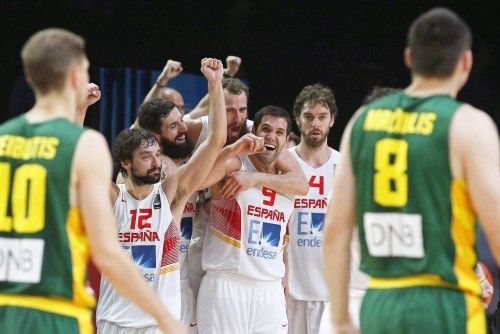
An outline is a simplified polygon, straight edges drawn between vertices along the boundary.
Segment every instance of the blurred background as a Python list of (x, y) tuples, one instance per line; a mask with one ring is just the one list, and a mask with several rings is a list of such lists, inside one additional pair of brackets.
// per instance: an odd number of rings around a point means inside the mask
[[(485, 110), (498, 120), (500, 101), (498, 90), (500, 86), (500, 52), (498, 15), (494, 2), (474, 1), (255, 1), (246, 0), (224, 1), (84, 1), (0, 1), (0, 29), (2, 33), (0, 89), (0, 122), (31, 107), (32, 99), (23, 79), (19, 54), (22, 45), (33, 32), (46, 27), (63, 27), (81, 35), (87, 40), (87, 51), (91, 66), (91, 80), (99, 85), (99, 69), (120, 69), (161, 70), (168, 59), (174, 59), (182, 62), (184, 73), (199, 74), (199, 60), (207, 56), (225, 59), (227, 55), (239, 55), (243, 60), (238, 76), (250, 84), (249, 117), (266, 104), (276, 104), (291, 110), (295, 96), (304, 85), (319, 82), (329, 85), (335, 92), (339, 109), (338, 118), (328, 142), (337, 149), (341, 134), (347, 121), (374, 85), (397, 87), (405, 87), (409, 82), (409, 76), (402, 59), (407, 29), (412, 20), (425, 10), (438, 5), (451, 8), (464, 18), (473, 31), (475, 64), (469, 82), (460, 95), (461, 99)], [(112, 115), (100, 115), (99, 101), (89, 112), (86, 124), (98, 128), (99, 117), (108, 119)]]

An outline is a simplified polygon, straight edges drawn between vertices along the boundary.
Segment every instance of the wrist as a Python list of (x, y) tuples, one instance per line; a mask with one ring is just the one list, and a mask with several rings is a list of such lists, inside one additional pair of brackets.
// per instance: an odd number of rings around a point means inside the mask
[(167, 86), (168, 80), (162, 80), (158, 79), (157, 81), (156, 79), (155, 85), (160, 88), (165, 88)]

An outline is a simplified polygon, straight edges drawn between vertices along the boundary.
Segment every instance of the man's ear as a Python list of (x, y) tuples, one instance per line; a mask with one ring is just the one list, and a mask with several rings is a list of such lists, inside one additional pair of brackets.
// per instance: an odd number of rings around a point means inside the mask
[(411, 70), (412, 68), (412, 58), (410, 49), (407, 46), (404, 51), (404, 62), (407, 68)]

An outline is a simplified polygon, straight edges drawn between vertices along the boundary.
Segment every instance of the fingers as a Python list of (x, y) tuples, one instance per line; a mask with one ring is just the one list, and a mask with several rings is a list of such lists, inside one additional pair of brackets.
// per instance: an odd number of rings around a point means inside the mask
[(234, 195), (237, 191), (239, 187), (238, 183), (232, 177), (228, 177), (230, 178), (227, 178), (221, 190), (221, 197), (224, 198), (229, 198), (234, 197)]
[(202, 68), (207, 67), (215, 71), (221, 68), (222, 68), (222, 62), (219, 60), (215, 58), (204, 58), (201, 60), (201, 64)]

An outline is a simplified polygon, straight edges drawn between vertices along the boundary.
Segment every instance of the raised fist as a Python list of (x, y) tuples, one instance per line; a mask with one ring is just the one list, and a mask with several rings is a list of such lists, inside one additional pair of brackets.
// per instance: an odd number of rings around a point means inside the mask
[(161, 85), (165, 85), (167, 81), (175, 77), (180, 74), (183, 70), (181, 62), (180, 62), (173, 60), (168, 60), (160, 75), (157, 80)]
[(226, 59), (226, 67), (225, 72), (228, 76), (233, 77), (236, 75), (239, 70), (242, 60), (240, 57), (229, 55)]
[(217, 59), (213, 58), (204, 58), (201, 62), (201, 69), (200, 69), (203, 74), (207, 79), (210, 82), (221, 81), (223, 76), (223, 66), (221, 61)]

